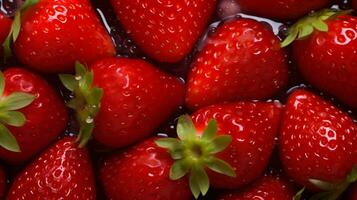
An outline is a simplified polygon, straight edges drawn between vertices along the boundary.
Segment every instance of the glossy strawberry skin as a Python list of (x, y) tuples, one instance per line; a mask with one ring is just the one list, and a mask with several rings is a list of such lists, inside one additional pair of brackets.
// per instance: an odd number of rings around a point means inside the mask
[(4, 199), (6, 194), (7, 183), (7, 179), (5, 171), (3, 167), (1, 165), (0, 168), (0, 199)]
[(22, 26), (19, 37), (15, 43), (14, 50), (18, 59), (27, 66), (39, 71), (47, 73), (72, 72), (74, 68), (74, 64), (77, 60), (85, 64), (90, 64), (101, 58), (111, 56), (115, 54), (115, 50), (112, 41), (93, 10), (88, 0), (41, 0), (38, 4), (26, 10), (22, 18)]
[(39, 76), (21, 68), (12, 67), (4, 70), (5, 86), (4, 94), (5, 96), (14, 92), (24, 92), (32, 94), (36, 96), (36, 99), (28, 106), (19, 110), (21, 112), (25, 115), (26, 119), (24, 126), (20, 127), (7, 126), (7, 127), (15, 137), (22, 151), (19, 153), (12, 152), (0, 147), (0, 158), (14, 164), (28, 160), (35, 154), (42, 150), (64, 131), (68, 121), (68, 115), (66, 107), (60, 96), (57, 93), (46, 81)]
[(347, 174), (351, 171), (354, 164), (353, 160), (356, 156), (357, 129), (351, 118), (328, 102), (317, 96), (304, 90), (297, 90), (291, 94), (285, 108), (285, 113), (282, 120), (282, 124), (280, 134), (280, 156), (286, 174), (297, 183), (311, 189), (316, 189), (310, 184), (309, 179), (316, 179), (331, 182), (336, 182), (344, 180)]
[[(1, 14), (0, 15), (0, 44), (2, 45), (6, 38), (9, 33), (11, 27), (12, 21), (12, 20)], [(0, 55), (1, 53), (0, 57), (2, 57), (3, 51), (1, 47), (0, 50)]]
[(94, 73), (94, 85), (104, 90), (104, 95), (101, 101), (101, 107), (99, 112), (95, 119), (95, 124), (94, 135), (97, 140), (108, 147), (118, 148), (132, 144), (148, 136), (176, 110), (184, 101), (184, 87), (181, 81), (159, 70), (150, 64), (142, 60), (138, 60), (122, 58), (108, 58), (100, 61), (91, 66)]
[(126, 30), (126, 31), (147, 55), (160, 62), (175, 62), (179, 61), (189, 54), (198, 38), (202, 34), (214, 11), (216, 0), (189, 0), (161, 1), (151, 0), (147, 1), (143, 0), (134, 1), (130, 0), (110, 0), (113, 6), (119, 20)]
[(271, 175), (266, 175), (261, 178), (251, 185), (242, 190), (238, 191), (229, 192), (219, 195), (218, 200), (256, 200), (260, 199), (265, 200), (292, 200), (295, 194), (294, 188), (288, 181), (283, 178), (279, 177), (275, 177)]
[(323, 8), (329, 5), (333, 1), (329, 0), (263, 0), (265, 1), (257, 0), (237, 0), (238, 3), (242, 11), (251, 14), (269, 18), (283, 21), (294, 20), (307, 14), (313, 10), (318, 10)]
[(293, 43), (293, 54), (300, 71), (306, 80), (319, 89), (337, 97), (341, 101), (357, 109), (357, 95), (355, 91), (357, 91), (357, 18), (352, 16), (341, 16), (334, 19), (328, 20), (327, 23), (329, 28), (328, 32), (315, 32), (307, 38), (303, 40), (299, 40)]
[(44, 152), (20, 173), (15, 179), (10, 189), (7, 200), (28, 199), (35, 200), (39, 200), (44, 198), (49, 199), (66, 199), (70, 200), (81, 199), (95, 200), (96, 198), (95, 182), (87, 148), (79, 148), (74, 138), (67, 137), (59, 141)]
[(261, 23), (251, 19), (235, 19), (220, 26), (214, 34), (208, 37), (203, 48), (199, 53), (193, 64), (188, 76), (186, 99), (186, 103), (189, 108), (195, 110), (198, 108), (218, 103), (240, 100), (263, 99), (268, 98), (275, 94), (286, 85), (288, 74), (288, 67), (285, 53), (280, 47), (279, 40), (272, 32)]
[(100, 179), (108, 199), (115, 200), (131, 200), (135, 199), (150, 200), (192, 200), (192, 195), (188, 185), (188, 181), (186, 178), (180, 179), (176, 181), (170, 180), (169, 175), (170, 168), (173, 162), (169, 154), (166, 150), (159, 147), (154, 143), (155, 138), (151, 138), (135, 146), (131, 147), (123, 152), (115, 153), (106, 159), (104, 161), (100, 167)]
[(275, 145), (274, 139), (278, 131), (281, 111), (280, 105), (276, 105), (273, 103), (231, 103), (233, 104), (215, 105), (201, 109), (194, 113), (192, 117), (194, 123), (197, 129), (203, 131), (209, 120), (213, 118), (217, 121), (218, 129), (218, 135), (225, 134), (232, 136), (232, 142), (229, 147), (217, 155), (217, 157), (229, 163), (234, 169), (236, 174), (236, 178), (229, 177), (212, 171), (208, 171), (212, 187), (227, 189), (236, 189), (253, 181), (257, 178), (261, 176), (269, 161), (273, 148)]

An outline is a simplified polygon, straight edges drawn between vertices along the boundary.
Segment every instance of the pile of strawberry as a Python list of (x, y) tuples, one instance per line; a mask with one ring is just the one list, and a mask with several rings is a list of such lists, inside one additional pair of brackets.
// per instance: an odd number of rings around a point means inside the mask
[[(336, 1), (326, 0), (107, 0), (123, 30), (137, 46), (145, 57), (117, 56), (122, 47), (114, 43), (89, 0), (27, 0), (18, 2), (18, 8), (12, 17), (0, 13), (1, 62), (0, 85), (0, 159), (6, 170), (0, 166), (0, 199), (15, 200), (40, 200), (44, 199), (85, 200), (103, 199), (118, 200), (188, 200), (195, 199), (240, 200), (297, 200), (301, 199), (322, 200), (357, 200), (357, 125), (352, 115), (357, 109), (357, 20), (353, 10), (330, 8)], [(257, 20), (257, 16), (289, 24), (283, 37), (279, 38), (266, 23)], [(223, 3), (231, 9), (229, 14), (215, 29), (205, 33)], [(185, 63), (184, 80), (170, 73), (170, 67), (180, 62)], [(162, 125), (167, 123), (174, 117), (175, 133), (155, 134)], [(307, 86), (290, 87), (296, 78), (301, 76)], [(11, 168), (19, 168), (15, 174), (7, 175)], [(349, 2), (357, 11), (357, 0)]]

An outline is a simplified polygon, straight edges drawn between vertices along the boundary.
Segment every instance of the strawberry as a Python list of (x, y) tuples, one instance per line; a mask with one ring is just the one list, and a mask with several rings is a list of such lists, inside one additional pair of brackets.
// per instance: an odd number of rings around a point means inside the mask
[(116, 148), (127, 146), (136, 142), (148, 136), (176, 110), (184, 101), (184, 87), (181, 81), (157, 69), (150, 64), (142, 60), (129, 59), (125, 58), (108, 58), (99, 61), (91, 66), (91, 72), (86, 72), (84, 67), (77, 63), (77, 76), (67, 75), (61, 75), (62, 81), (69, 90), (73, 91), (75, 97), (68, 105), (77, 111), (77, 118), (81, 126), (79, 137), (83, 146), (89, 138), (94, 128), (94, 137), (101, 143), (109, 147)]
[[(0, 45), (1, 43), (2, 45), (10, 31), (11, 26), (12, 22), (11, 19), (10, 19), (5, 16), (1, 14), (0, 15)], [(0, 54), (2, 54), (2, 48), (0, 48)]]
[[(16, 40), (14, 44), (14, 51), (17, 57), (22, 63), (31, 68), (45, 73), (64, 72), (69, 72), (74, 71), (73, 67), (76, 60), (89, 64), (103, 57), (111, 56), (115, 54), (115, 50), (111, 39), (96, 15), (88, 0), (27, 0), (15, 17), (14, 23), (21, 24), (21, 28), (18, 38), (14, 30), (12, 37)], [(9, 45), (7, 45), (7, 51), (9, 51)]]
[(110, 0), (119, 20), (127, 32), (144, 52), (151, 57), (160, 62), (178, 62), (190, 53), (195, 43), (203, 32), (211, 17), (214, 11), (216, 0), (186, 0), (164, 1), (118, 0)]
[(288, 66), (284, 51), (279, 47), (279, 40), (272, 32), (261, 23), (251, 19), (238, 18), (227, 22), (218, 28), (207, 40), (203, 48), (199, 53), (193, 64), (188, 76), (186, 103), (189, 108), (194, 110), (204, 106), (211, 105), (216, 103), (239, 100), (262, 99), (268, 98), (275, 94), (286, 85), (288, 74)]
[[(274, 140), (278, 130), (281, 110), (279, 106), (272, 103), (233, 103), (231, 104), (215, 105), (201, 109), (194, 113), (192, 117), (184, 116), (180, 118), (177, 127), (178, 139), (171, 138), (158, 140), (157, 144), (163, 148), (167, 148), (176, 162), (172, 167), (173, 172), (169, 177), (175, 180), (180, 178), (189, 172), (191, 190), (196, 198), (201, 193), (205, 195), (211, 182), (213, 187), (225, 189), (236, 189), (253, 181), (263, 174), (262, 173), (267, 165), (274, 146)], [(210, 169), (206, 173), (205, 169)]]
[(57, 93), (47, 82), (37, 75), (21, 68), (11, 67), (4, 71), (4, 75), (0, 77), (0, 86), (1, 90), (0, 95), (0, 137), (1, 139), (0, 144), (3, 148), (0, 148), (0, 158), (7, 161), (14, 163), (22, 162), (30, 158), (44, 148), (58, 136), (65, 129), (68, 118), (66, 107)]
[(357, 175), (357, 167), (353, 169), (355, 163), (353, 158), (356, 158), (357, 128), (352, 119), (345, 113), (333, 106), (332, 104), (313, 94), (301, 89), (292, 93), (289, 97), (282, 120), (280, 135), (280, 155), (283, 166), (287, 175), (297, 183), (309, 189), (314, 190), (318, 188), (329, 191), (331, 195), (338, 195), (344, 191), (351, 182), (354, 182), (357, 177), (353, 177), (353, 174)]
[(282, 21), (287, 21), (297, 19), (303, 16), (313, 10), (318, 10), (331, 4), (332, 0), (273, 0), (263, 0), (265, 1), (257, 0), (236, 0), (239, 4), (242, 11), (251, 14), (265, 17)]
[(278, 176), (266, 175), (261, 178), (251, 185), (240, 191), (232, 191), (223, 193), (218, 196), (217, 200), (253, 200), (251, 199), (258, 200), (292, 200), (295, 192), (293, 186), (287, 181), (283, 178)]
[(6, 200), (29, 199), (33, 200), (48, 199), (66, 199), (70, 200), (79, 199), (96, 200), (96, 195), (95, 182), (89, 157), (87, 150), (84, 148), (79, 148), (74, 139), (68, 137), (59, 141), (44, 152), (20, 173), (15, 179), (11, 187)]
[(355, 184), (352, 189), (352, 192), (350, 196), (349, 200), (357, 200), (357, 184)]
[(7, 182), (6, 174), (4, 169), (2, 169), (4, 168), (0, 166), (0, 199), (4, 199), (6, 194)]
[[(344, 12), (340, 13), (330, 10), (324, 10), (301, 20), (290, 29), (289, 35), (283, 44), (285, 46), (293, 42), (293, 56), (303, 77), (314, 86), (323, 91), (338, 98), (342, 102), (351, 106), (357, 109), (357, 94), (354, 92), (357, 91), (357, 58), (356, 54), (357, 50), (357, 18), (353, 16), (348, 15)], [(296, 37), (299, 40), (293, 41)]]
[(122, 152), (115, 153), (103, 161), (100, 167), (100, 179), (108, 199), (115, 200), (131, 200), (135, 199), (152, 200), (191, 200), (192, 196), (189, 189), (187, 181), (183, 180), (172, 181), (169, 177), (170, 168), (173, 162), (166, 150), (159, 147), (154, 143), (154, 139), (149, 139)]

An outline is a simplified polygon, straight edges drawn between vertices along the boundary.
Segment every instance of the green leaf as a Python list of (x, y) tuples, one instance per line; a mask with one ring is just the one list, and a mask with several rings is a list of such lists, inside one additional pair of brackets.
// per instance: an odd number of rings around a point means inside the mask
[(191, 170), (191, 174), (189, 175), (195, 180), (193, 180), (198, 186), (201, 194), (204, 196), (206, 195), (209, 189), (209, 185), (210, 185), (208, 176), (203, 168), (203, 167), (198, 166), (194, 166)]
[(163, 148), (167, 149), (172, 150), (176, 148), (180, 145), (180, 141), (178, 139), (174, 138), (162, 138), (155, 140), (155, 144), (160, 147)]
[(183, 177), (189, 172), (190, 168), (185, 162), (184, 160), (180, 160), (175, 162), (174, 163), (170, 169), (170, 179), (173, 180), (177, 180)]
[(5, 81), (3, 73), (0, 71), (0, 96), (2, 96), (4, 92), (5, 85)]
[(16, 140), (16, 139), (11, 133), (4, 125), (0, 124), (0, 146), (10, 151), (15, 152), (21, 152), (20, 149), (20, 148)]
[(349, 183), (353, 183), (357, 181), (357, 166), (354, 166), (352, 170), (348, 176), (347, 175), (346, 181)]
[(26, 119), (24, 115), (20, 112), (16, 111), (2, 111), (4, 112), (0, 112), (0, 120), (1, 122), (11, 126), (20, 127), (24, 125), (26, 121)]
[(69, 74), (60, 74), (59, 77), (62, 83), (68, 90), (73, 92), (75, 89), (77, 85), (77, 81), (76, 81), (74, 76)]
[(297, 29), (292, 29), (291, 32), (290, 31), (288, 35), (285, 39), (281, 44), (282, 49), (283, 48), (288, 46), (298, 37), (298, 33), (299, 33)]
[(208, 149), (211, 154), (215, 154), (220, 152), (224, 150), (229, 146), (232, 141), (232, 137), (229, 135), (221, 135), (217, 137), (209, 144)]
[(20, 92), (14, 92), (7, 96), (3, 97), (0, 101), (0, 109), (3, 110), (17, 110), (25, 107), (29, 105), (35, 100), (35, 96), (31, 94)]
[(189, 178), (189, 183), (190, 189), (192, 193), (196, 200), (197, 198), (198, 200), (198, 198), (200, 194), (200, 188), (196, 177), (192, 176), (192, 173)]
[(215, 136), (217, 132), (217, 124), (215, 119), (211, 119), (205, 129), (202, 136), (202, 139), (204, 139), (208, 141), (214, 140), (213, 139)]
[(309, 179), (310, 183), (311, 183), (318, 188), (323, 190), (325, 191), (329, 191), (334, 190), (338, 187), (336, 186), (338, 185), (327, 182), (315, 179)]
[(99, 105), (104, 93), (103, 89), (96, 87), (92, 88), (92, 89), (90, 93), (90, 96), (87, 98), (89, 98), (88, 100), (89, 104), (94, 105)]
[(84, 123), (86, 124), (81, 124), (80, 132), (78, 137), (77, 140), (78, 141), (80, 142), (79, 147), (79, 148), (83, 148), (88, 142), (91, 137), (94, 127), (94, 124), (92, 123)]
[(3, 45), (1, 46), (3, 46), (4, 56), (4, 62), (6, 62), (6, 59), (10, 57), (11, 57), (12, 53), (11, 46), (12, 37), (11, 36), (13, 35), (9, 35), (12, 33), (10, 33), (6, 38), (4, 41)]
[(26, 0), (22, 6), (21, 7), (20, 9), (22, 13), (23, 12), (29, 8), (35, 5), (40, 1), (38, 0)]
[(327, 32), (328, 30), (328, 26), (324, 21), (320, 20), (315, 20), (317, 21), (313, 21), (312, 24), (314, 28), (322, 32)]
[(226, 162), (220, 159), (212, 157), (206, 164), (209, 169), (218, 173), (226, 175), (232, 177), (236, 177), (236, 174), (232, 166)]
[(191, 139), (195, 137), (196, 137), (196, 130), (192, 120), (190, 116), (188, 115), (183, 115), (179, 117), (177, 127), (177, 131), (178, 137), (182, 140)]
[(305, 187), (301, 189), (301, 190), (297, 192), (293, 198), (293, 200), (301, 200), (303, 192), (305, 191)]
[(307, 25), (305, 25), (300, 31), (297, 39), (303, 39), (311, 34), (314, 30), (313, 26), (309, 24)]
[(21, 26), (21, 14), (20, 12), (16, 12), (15, 17), (13, 21), (12, 28), (12, 39), (14, 43), (17, 39), (19, 35)]
[(76, 76), (81, 76), (77, 79), (79, 79), (83, 78), (86, 73), (87, 73), (87, 69), (86, 69), (85, 65), (82, 64), (78, 61), (76, 61), (75, 66)]

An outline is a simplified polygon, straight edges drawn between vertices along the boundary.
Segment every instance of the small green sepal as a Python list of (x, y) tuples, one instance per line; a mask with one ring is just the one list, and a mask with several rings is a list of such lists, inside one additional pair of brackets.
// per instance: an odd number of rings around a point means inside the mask
[(12, 53), (11, 46), (17, 39), (19, 35), (21, 27), (21, 17), (23, 13), (24, 12), (29, 8), (33, 6), (39, 2), (39, 0), (26, 0), (21, 7), (15, 14), (14, 19), (12, 23), (10, 31), (8, 35), (4, 41), (2, 45), (4, 50), (4, 56), (5, 60), (10, 57), (11, 57)]
[(356, 182), (357, 180), (357, 164), (348, 175), (344, 181), (337, 183), (331, 183), (319, 180), (314, 179), (310, 179), (310, 182), (318, 188), (322, 190), (323, 190), (323, 192), (316, 194), (309, 199), (312, 200), (337, 200), (348, 188), (351, 184)]
[(293, 200), (301, 200), (303, 192), (305, 191), (305, 187), (301, 189), (301, 190), (297, 192), (293, 198)]
[(227, 135), (217, 135), (217, 124), (214, 119), (210, 120), (202, 134), (198, 134), (190, 115), (184, 115), (178, 118), (177, 130), (178, 138), (162, 138), (155, 141), (158, 146), (167, 149), (170, 153), (173, 160), (175, 160), (170, 170), (170, 180), (177, 180), (187, 175), (189, 176), (189, 185), (193, 196), (197, 199), (202, 193), (203, 197), (208, 192), (210, 183), (206, 170), (209, 169), (215, 172), (232, 177), (236, 176), (234, 169), (226, 162), (216, 157), (215, 154), (224, 151), (230, 144), (232, 140), (231, 136)]
[(326, 32), (328, 31), (328, 25), (326, 24), (326, 20), (335, 18), (336, 17), (342, 15), (348, 14), (352, 12), (351, 10), (347, 10), (341, 11), (330, 9), (325, 9), (311, 14), (301, 19), (296, 23), (289, 28), (287, 37), (285, 39), (281, 44), (282, 49), (283, 48), (289, 45), (296, 40), (302, 40), (306, 38), (310, 35), (315, 31)]
[(87, 143), (91, 137), (94, 127), (94, 121), (95, 117), (99, 111), (101, 99), (103, 95), (103, 89), (93, 86), (93, 79), (94, 75), (92, 71), (88, 71), (84, 65), (76, 61), (75, 67), (76, 75), (66, 74), (60, 74), (59, 76), (62, 83), (66, 88), (74, 94), (74, 98), (69, 101), (67, 105), (76, 111), (76, 118), (80, 125), (79, 133), (77, 138), (77, 142), (79, 142), (79, 147), (84, 147)]
[(0, 146), (10, 151), (16, 152), (20, 152), (20, 148), (15, 138), (6, 126), (22, 127), (26, 123), (26, 119), (23, 113), (19, 112), (18, 110), (26, 107), (32, 103), (35, 99), (35, 96), (31, 94), (20, 92), (15, 92), (4, 96), (5, 81), (4, 76), (2, 72), (0, 72)]

